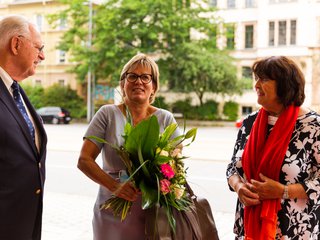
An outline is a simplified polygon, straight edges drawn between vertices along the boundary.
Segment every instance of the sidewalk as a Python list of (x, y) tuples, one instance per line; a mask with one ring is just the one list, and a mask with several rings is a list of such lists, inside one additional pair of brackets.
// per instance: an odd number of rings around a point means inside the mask
[[(44, 201), (43, 226), (42, 240), (92, 240), (92, 230), (91, 226), (92, 210), (95, 198), (88, 196), (83, 196), (59, 193), (51, 192), (45, 192)], [(234, 214), (221, 212), (213, 212), (219, 235), (220, 240), (227, 240), (234, 239), (232, 229)]]

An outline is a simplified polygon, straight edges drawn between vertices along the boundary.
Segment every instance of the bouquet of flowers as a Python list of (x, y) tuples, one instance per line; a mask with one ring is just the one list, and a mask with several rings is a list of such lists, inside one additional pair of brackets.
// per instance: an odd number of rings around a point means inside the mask
[[(196, 135), (197, 129), (193, 128), (181, 135), (172, 139), (172, 135), (176, 130), (178, 125), (174, 123), (166, 127), (163, 133), (160, 135), (160, 129), (157, 118), (152, 116), (146, 120), (142, 121), (134, 127), (129, 123), (126, 124), (124, 132), (124, 142), (123, 146), (118, 147), (107, 142), (103, 139), (92, 136), (88, 137), (103, 143), (108, 144), (115, 149), (125, 164), (128, 177), (126, 181), (132, 181), (140, 190), (142, 194), (142, 209), (147, 209), (157, 205), (164, 208), (171, 228), (175, 231), (175, 221), (171, 209), (175, 208), (178, 210), (187, 210), (191, 202), (185, 189), (186, 177), (186, 171), (183, 160), (185, 159), (181, 152), (182, 147), (185, 140), (189, 139), (189, 143), (184, 146), (190, 145), (194, 140)], [(101, 206), (102, 209), (111, 209), (116, 216), (120, 216), (122, 221), (126, 218), (127, 214), (130, 210), (132, 202), (125, 200), (114, 195)]]

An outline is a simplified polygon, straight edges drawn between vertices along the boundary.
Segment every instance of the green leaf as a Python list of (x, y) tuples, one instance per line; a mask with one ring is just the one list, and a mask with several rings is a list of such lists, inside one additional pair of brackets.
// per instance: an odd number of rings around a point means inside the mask
[(140, 144), (141, 148), (142, 156), (147, 159), (151, 159), (155, 156), (153, 151), (158, 142), (160, 129), (158, 121), (156, 116), (152, 115), (154, 116), (152, 116), (146, 120), (142, 121), (133, 128), (127, 138), (127, 142), (126, 140), (125, 145), (126, 150), (136, 158), (138, 157), (137, 155), (138, 151), (138, 147)]
[(174, 143), (178, 142), (183, 139), (184, 139), (184, 135), (179, 135), (181, 136), (178, 136), (171, 140), (170, 142)]
[(154, 162), (153, 160), (154, 164), (159, 164), (157, 165), (162, 164), (169, 162), (170, 159), (171, 161), (172, 157), (163, 156), (161, 155), (157, 155), (154, 160)]
[(144, 161), (137, 169), (136, 168), (134, 172), (130, 171), (132, 172), (129, 171), (129, 175), (130, 175), (128, 179), (127, 178), (126, 182), (131, 181), (131, 179), (135, 178), (134, 177), (141, 168), (143, 168), (144, 165), (150, 161), (148, 160), (146, 161)]
[(140, 190), (141, 188), (142, 196), (142, 209), (147, 209), (151, 207), (157, 202), (158, 196), (158, 191), (153, 187), (148, 186), (145, 182), (146, 181), (141, 181), (139, 185)]
[(184, 140), (190, 138), (192, 138), (190, 142), (189, 143), (185, 145), (185, 147), (189, 146), (195, 139), (197, 131), (197, 128), (193, 128), (189, 130), (185, 136)]
[(160, 144), (160, 148), (162, 143), (166, 143), (171, 137), (173, 133), (174, 133), (178, 126), (176, 123), (173, 123), (171, 124), (165, 128), (164, 132), (161, 134), (159, 146)]
[(126, 142), (128, 136), (130, 135), (132, 128), (131, 124), (130, 123), (126, 123), (125, 127), (124, 128), (124, 133), (123, 137)]
[(191, 141), (194, 141), (197, 131), (197, 128), (193, 128), (189, 130), (185, 135), (185, 139), (187, 139), (193, 137), (193, 140)]
[(89, 136), (85, 138), (96, 140), (97, 142), (107, 144), (114, 149), (118, 151), (120, 151), (119, 147), (115, 145), (110, 143), (103, 139), (95, 136)]
[(123, 147), (119, 147), (115, 145), (110, 143), (103, 139), (95, 136), (89, 136), (86, 138), (96, 140), (97, 142), (107, 144), (115, 150), (120, 157), (127, 169), (130, 175), (133, 171), (132, 166), (132, 162), (128, 153)]
[(155, 174), (157, 185), (157, 204), (159, 204), (160, 200), (160, 190), (161, 192), (160, 185), (160, 181), (158, 175)]
[(168, 198), (167, 200), (166, 195), (162, 196), (164, 197), (164, 203), (162, 207), (164, 207), (166, 211), (167, 218), (170, 226), (173, 231), (173, 233), (175, 233), (176, 227), (176, 222), (173, 216), (173, 214), (170, 206), (169, 205)]
[(94, 136), (89, 136), (86, 138), (96, 140), (97, 142), (102, 143), (109, 143), (107, 141), (101, 138)]
[(138, 149), (138, 157), (140, 164), (140, 165), (142, 168), (143, 172), (145, 176), (148, 180), (151, 180), (151, 176), (149, 172), (147, 167), (145, 165), (145, 161), (144, 161), (140, 145), (140, 144), (139, 142)]

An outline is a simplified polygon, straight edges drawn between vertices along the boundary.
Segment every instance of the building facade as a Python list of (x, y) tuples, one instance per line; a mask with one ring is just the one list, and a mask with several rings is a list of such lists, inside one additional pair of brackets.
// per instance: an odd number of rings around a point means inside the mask
[(37, 68), (36, 74), (30, 77), (26, 82), (34, 85), (38, 84), (43, 86), (45, 88), (54, 84), (59, 84), (63, 86), (70, 86), (71, 88), (79, 91), (79, 87), (77, 83), (75, 74), (67, 72), (75, 65), (68, 61), (68, 54), (65, 52), (56, 48), (64, 31), (67, 29), (67, 23), (63, 21), (59, 22), (56, 28), (50, 26), (47, 20), (47, 15), (55, 13), (63, 9), (63, 5), (57, 1), (43, 0), (2, 0), (0, 3), (0, 18), (9, 15), (16, 14), (24, 16), (35, 24), (41, 34), (45, 47), (44, 49), (46, 58)]
[[(231, 100), (238, 102), (242, 106), (238, 113), (243, 116), (260, 107), (256, 103), (256, 95), (253, 88), (254, 84), (250, 69), (254, 61), (263, 57), (284, 55), (293, 59), (301, 67), (306, 79), (306, 95), (305, 106), (310, 107), (315, 110), (320, 111), (320, 0), (209, 0), (210, 5), (217, 8), (216, 15), (224, 21), (220, 29), (223, 37), (218, 37), (217, 44), (220, 48), (230, 48), (230, 53), (235, 59), (239, 78), (247, 78), (251, 83), (242, 96), (233, 96), (229, 99), (209, 94), (206, 95), (206, 99), (214, 98), (221, 102)], [(51, 0), (0, 0), (0, 18), (6, 15), (13, 14), (23, 15), (34, 22), (41, 33), (45, 46), (45, 54), (46, 58), (38, 67), (36, 74), (26, 81), (32, 84), (41, 84), (44, 88), (57, 83), (63, 85), (68, 85), (73, 89), (77, 89), (79, 94), (83, 95), (81, 88), (77, 83), (75, 74), (68, 72), (75, 64), (68, 61), (68, 54), (56, 48), (64, 31), (68, 28), (67, 23), (62, 21), (54, 28), (49, 25), (46, 16), (62, 10), (64, 6), (57, 1)], [(159, 93), (172, 101), (184, 98), (184, 94), (176, 94), (165, 91)], [(197, 104), (196, 99), (191, 92), (190, 96), (195, 100), (194, 104)]]
[[(231, 55), (236, 59), (239, 77), (251, 77), (251, 73), (250, 68), (255, 60), (270, 56), (278, 56), (282, 55), (290, 57), (301, 67), (306, 79), (306, 99), (304, 105), (318, 111), (320, 110), (320, 0), (210, 0), (210, 4), (218, 9), (217, 15), (222, 18), (224, 22), (222, 29), (225, 33), (231, 33), (224, 37), (218, 39), (218, 45), (222, 48), (227, 48), (231, 49)], [(253, 93), (253, 89), (249, 89), (241, 96), (237, 97), (237, 101), (241, 104), (242, 108), (241, 112), (244, 116), (249, 110), (254, 110), (258, 107), (255, 103), (257, 97)]]

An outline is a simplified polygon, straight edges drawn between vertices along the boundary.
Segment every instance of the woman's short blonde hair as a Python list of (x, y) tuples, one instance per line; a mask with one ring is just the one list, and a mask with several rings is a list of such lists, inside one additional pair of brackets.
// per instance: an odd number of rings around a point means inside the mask
[(146, 55), (141, 53), (138, 53), (125, 64), (121, 72), (120, 79), (120, 85), (123, 95), (124, 93), (123, 89), (124, 87), (124, 82), (126, 75), (127, 74), (129, 70), (134, 69), (138, 66), (149, 67), (151, 68), (152, 80), (152, 82), (154, 86), (154, 94), (151, 95), (149, 101), (151, 103), (153, 103), (155, 99), (155, 95), (156, 93), (159, 89), (159, 71), (158, 66), (154, 60)]

